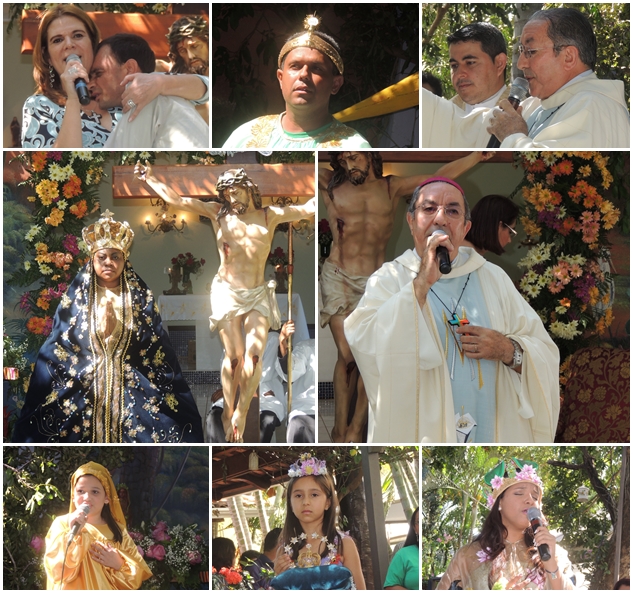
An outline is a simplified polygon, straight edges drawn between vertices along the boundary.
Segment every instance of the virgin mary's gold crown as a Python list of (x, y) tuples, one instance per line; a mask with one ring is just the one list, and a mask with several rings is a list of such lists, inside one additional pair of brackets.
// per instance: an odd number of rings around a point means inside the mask
[(107, 209), (98, 221), (91, 225), (83, 229), (82, 234), (84, 240), (88, 246), (91, 254), (102, 249), (117, 249), (123, 252), (127, 258), (134, 237), (134, 233), (127, 222), (118, 222), (113, 219), (113, 214)]

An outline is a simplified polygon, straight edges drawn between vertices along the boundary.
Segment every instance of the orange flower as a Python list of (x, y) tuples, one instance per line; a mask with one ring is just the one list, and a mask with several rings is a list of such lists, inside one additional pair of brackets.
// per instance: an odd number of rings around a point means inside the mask
[(50, 302), (45, 298), (43, 297), (39, 297), (36, 303), (38, 307), (44, 310), (48, 310), (50, 306)]
[(70, 199), (79, 195), (82, 193), (81, 186), (81, 180), (77, 175), (72, 175), (68, 181), (63, 188), (63, 193), (66, 198)]
[(85, 200), (80, 200), (79, 202), (73, 205), (69, 208), (70, 212), (74, 215), (79, 219), (83, 218), (87, 214), (88, 210), (87, 208), (87, 204)]
[(568, 308), (571, 306), (571, 302), (569, 298), (564, 298), (559, 301), (561, 306), (567, 307)]
[(43, 170), (46, 164), (46, 152), (34, 152), (31, 156), (31, 164), (32, 168), (35, 172), (39, 172)]

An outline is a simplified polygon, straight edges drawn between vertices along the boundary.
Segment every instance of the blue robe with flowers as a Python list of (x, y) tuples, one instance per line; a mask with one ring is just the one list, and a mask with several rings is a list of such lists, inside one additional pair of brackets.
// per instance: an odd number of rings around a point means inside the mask
[(203, 442), (201, 418), (162, 323), (152, 292), (127, 261), (121, 277), (120, 327), (106, 340), (99, 329), (98, 308), (98, 293), (92, 263), (88, 262), (75, 278), (57, 308), (51, 333), (40, 350), (21, 414), (13, 433), (13, 442), (95, 442), (110, 443), (133, 442)]

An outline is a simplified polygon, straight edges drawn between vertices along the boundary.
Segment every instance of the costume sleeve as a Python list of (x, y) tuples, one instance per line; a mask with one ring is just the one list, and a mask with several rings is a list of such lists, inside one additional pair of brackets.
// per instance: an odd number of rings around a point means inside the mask
[[(573, 573), (573, 568), (567, 552), (565, 549), (557, 545), (555, 554), (559, 570), (559, 578), (563, 579), (562, 584), (562, 589), (567, 590), (575, 590), (576, 588), (571, 580)], [(547, 574), (547, 582), (549, 586), (552, 582), (551, 577)], [(547, 587), (551, 589), (551, 586)]]
[(468, 584), (470, 581), (467, 575), (463, 574), (465, 566), (464, 557), (464, 548), (460, 548), (451, 561), (436, 588), (438, 590), (446, 590), (450, 589), (451, 585), (454, 581), (459, 581), (458, 585), (463, 589), (469, 588)]
[[(82, 572), (81, 568), (93, 539), (86, 530), (82, 530), (73, 540), (69, 548), (64, 562), (64, 555), (70, 530), (68, 523), (68, 515), (56, 517), (45, 538), (46, 548), (44, 564), (49, 583), (49, 588), (58, 588), (62, 575), (62, 566), (64, 583), (69, 583), (81, 577)], [(72, 589), (80, 589), (84, 586), (73, 586)]]
[(522, 134), (513, 134), (505, 138), (500, 147), (524, 150), (532, 150), (580, 148), (629, 148), (630, 144), (629, 130), (630, 126), (627, 111), (614, 101), (595, 93), (584, 93), (569, 100), (552, 117), (552, 122), (539, 132), (534, 139)]
[[(444, 385), (444, 361), (443, 354), (432, 334), (431, 319), (420, 308), (414, 293), (412, 281), (417, 273), (402, 266), (396, 261), (385, 265), (368, 280), (365, 293), (357, 307), (345, 321), (345, 334), (364, 381), (373, 416), (371, 442), (402, 440), (397, 436), (414, 439), (420, 418), (416, 417), (416, 398), (420, 392), (420, 385), (416, 385), (418, 376), (417, 367), (425, 376), (425, 392), (433, 391), (432, 396), (423, 396), (420, 405), (420, 417), (424, 417), (422, 430), (418, 434), (424, 440), (428, 427), (430, 440), (443, 442), (449, 438), (455, 439), (455, 429), (448, 430), (448, 418), (452, 426), (452, 399), (441, 396), (446, 392)], [(434, 384), (428, 384), (427, 377), (433, 375)], [(403, 414), (402, 409), (408, 409), (410, 413)]]
[(467, 114), (452, 102), (437, 96), (425, 89), (421, 89), (422, 95), (422, 148), (468, 148), (485, 147), (489, 141), (490, 135), (487, 131), (488, 121), (492, 116), (492, 109), (478, 108)]
[(406, 566), (404, 555), (401, 549), (396, 552), (389, 566), (388, 571), (384, 585), (384, 588), (395, 586), (405, 586)]
[[(500, 362), (497, 389), (504, 397), (498, 398), (499, 434), (500, 442), (553, 442), (557, 425), (560, 406), (559, 395), (559, 379), (558, 375), (560, 355), (557, 347), (546, 331), (542, 321), (517, 290), (508, 276), (492, 264), (486, 264), (482, 270), (481, 282), (488, 308), (493, 329), (517, 341), (523, 349), (522, 373), (518, 374)], [(520, 427), (516, 424), (504, 422), (504, 418), (515, 418), (516, 414), (529, 421), (531, 435), (522, 435), (516, 432)]]
[(111, 588), (115, 590), (126, 590), (139, 589), (143, 581), (151, 577), (152, 573), (142, 557), (141, 557), (135, 544), (126, 530), (123, 530), (123, 541), (116, 546), (124, 561), (122, 568), (118, 570), (104, 566), (104, 571), (107, 581), (111, 584)]

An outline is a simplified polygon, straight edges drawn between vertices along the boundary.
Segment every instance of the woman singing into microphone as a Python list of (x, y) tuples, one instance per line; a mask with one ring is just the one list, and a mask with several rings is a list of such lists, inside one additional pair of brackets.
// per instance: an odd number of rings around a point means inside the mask
[[(527, 516), (528, 508), (541, 508), (542, 482), (536, 473), (537, 463), (512, 458), (510, 462), (502, 462), (485, 476), (484, 481), (493, 489), (488, 498), (489, 513), (480, 531), (472, 543), (459, 549), (439, 583), (437, 589), (472, 589), (476, 590), (503, 589), (573, 589), (571, 565), (566, 551), (556, 544), (556, 537), (543, 525), (533, 531)], [(539, 555), (538, 546), (548, 545), (551, 558), (545, 562)]]
[(46, 537), (46, 553), (44, 561), (47, 578), (47, 589), (106, 590), (139, 589), (143, 581), (150, 578), (152, 574), (126, 529), (126, 523), (112, 478), (106, 467), (94, 462), (89, 462), (76, 470), (71, 479), (71, 498), (69, 514), (56, 517)]

